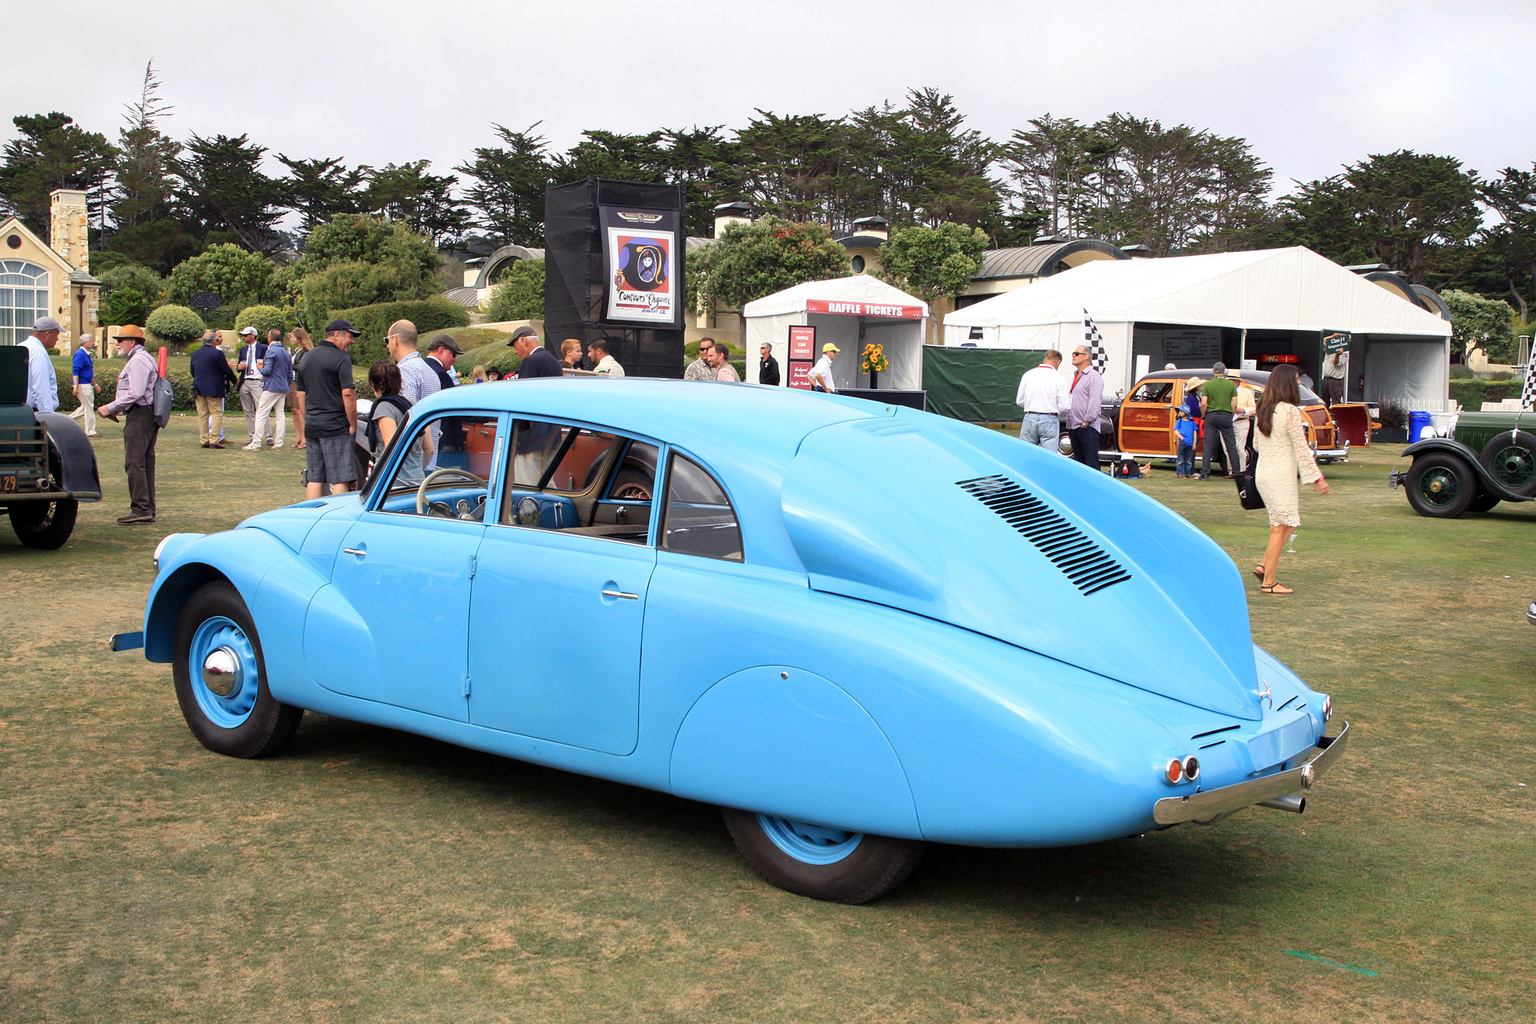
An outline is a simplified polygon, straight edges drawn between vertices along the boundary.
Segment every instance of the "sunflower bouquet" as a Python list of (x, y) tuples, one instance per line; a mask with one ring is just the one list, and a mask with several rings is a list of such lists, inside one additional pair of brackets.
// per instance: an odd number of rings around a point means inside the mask
[(883, 346), (879, 344), (868, 344), (863, 348), (861, 368), (866, 373), (877, 373), (889, 369), (889, 362), (883, 354)]

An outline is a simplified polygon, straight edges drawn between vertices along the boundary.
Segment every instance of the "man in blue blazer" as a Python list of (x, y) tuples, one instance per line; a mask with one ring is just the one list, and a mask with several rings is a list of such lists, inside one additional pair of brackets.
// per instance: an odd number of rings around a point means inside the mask
[(202, 346), (192, 353), (190, 361), (202, 448), (224, 449), (225, 445), (221, 440), (224, 403), (230, 384), (238, 386), (239, 381), (219, 345), (218, 331), (210, 330), (204, 337)]

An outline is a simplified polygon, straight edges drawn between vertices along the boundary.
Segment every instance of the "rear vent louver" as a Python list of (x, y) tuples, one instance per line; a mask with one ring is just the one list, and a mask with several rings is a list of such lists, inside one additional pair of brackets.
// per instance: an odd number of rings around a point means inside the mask
[(958, 486), (976, 498), (1011, 525), (1047, 557), (1087, 596), (1133, 577), (1111, 556), (1042, 500), (1008, 478), (995, 475), (959, 481)]

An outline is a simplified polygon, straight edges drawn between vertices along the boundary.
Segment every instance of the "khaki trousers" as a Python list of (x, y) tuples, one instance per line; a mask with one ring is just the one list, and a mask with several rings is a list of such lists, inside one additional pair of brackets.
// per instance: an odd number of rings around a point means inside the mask
[(79, 383), (77, 387), (80, 406), (69, 415), (74, 419), (81, 419), (85, 432), (89, 435), (97, 434), (95, 392), (93, 383)]
[(275, 424), (274, 445), (281, 448), (284, 444), (286, 419), (285, 412), (286, 392), (263, 391), (257, 407), (254, 435), (251, 442), (258, 445), (263, 445), (268, 429), (268, 417), (275, 415)]
[(220, 397), (212, 397), (197, 395), (195, 401), (201, 443), (206, 445), (218, 442), (222, 431), (224, 399)]

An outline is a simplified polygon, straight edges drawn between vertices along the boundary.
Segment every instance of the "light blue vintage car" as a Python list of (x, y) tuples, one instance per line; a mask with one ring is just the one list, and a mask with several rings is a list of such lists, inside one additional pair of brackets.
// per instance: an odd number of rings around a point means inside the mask
[(916, 864), (924, 841), (1004, 847), (1080, 844), (1219, 817), (1254, 804), (1302, 811), (1302, 792), (1343, 751), (1347, 728), (1327, 738), (1330, 702), (1251, 641), (1244, 586), (1230, 559), (1187, 521), (1127, 485), (1001, 434), (934, 415), (852, 399), (743, 384), (555, 379), (459, 387), (421, 402), (362, 492), (280, 507), (217, 535), (175, 534), (162, 541), (142, 631), (116, 641), (172, 666), (178, 699), (194, 735), (211, 750), (244, 758), (274, 754), (295, 733), (304, 708), (719, 805), (741, 851), (765, 880), (800, 894), (847, 902), (869, 901), (896, 886)]

